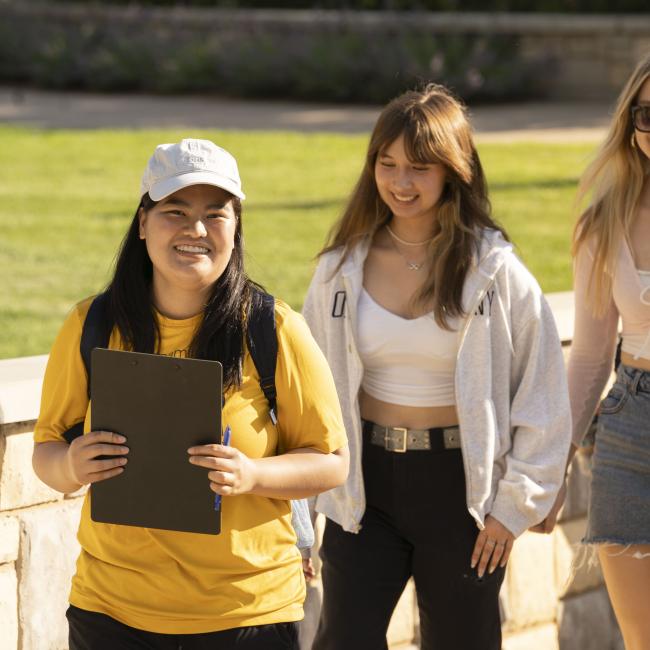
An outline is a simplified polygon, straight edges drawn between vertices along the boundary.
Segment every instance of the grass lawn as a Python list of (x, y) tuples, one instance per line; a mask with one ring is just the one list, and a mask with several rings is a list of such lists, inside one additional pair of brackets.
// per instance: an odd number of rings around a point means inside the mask
[[(46, 353), (67, 311), (77, 301), (99, 290), (107, 281), (116, 249), (137, 207), (140, 174), (156, 144), (177, 141), (186, 136), (210, 138), (231, 151), (238, 160), (247, 198), (243, 210), (249, 274), (299, 310), (313, 267), (313, 259), (360, 172), (367, 136), (265, 132), (240, 132), (149, 130), (45, 131), (0, 127), (0, 343), (0, 358)], [(508, 230), (520, 254), (546, 291), (567, 290), (571, 286), (570, 234), (573, 220), (572, 205), (577, 178), (594, 148), (592, 144), (517, 144), (484, 144), (479, 149), (490, 184), (495, 216)]]

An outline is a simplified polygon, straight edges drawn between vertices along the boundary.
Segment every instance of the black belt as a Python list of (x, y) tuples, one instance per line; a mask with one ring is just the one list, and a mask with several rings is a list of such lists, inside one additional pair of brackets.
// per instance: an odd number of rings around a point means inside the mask
[(363, 420), (363, 430), (371, 444), (378, 445), (389, 451), (403, 453), (407, 451), (442, 451), (452, 449), (460, 449), (460, 430), (458, 426), (446, 427), (439, 427), (427, 429), (409, 429), (402, 427), (388, 427), (379, 425), (369, 421)]

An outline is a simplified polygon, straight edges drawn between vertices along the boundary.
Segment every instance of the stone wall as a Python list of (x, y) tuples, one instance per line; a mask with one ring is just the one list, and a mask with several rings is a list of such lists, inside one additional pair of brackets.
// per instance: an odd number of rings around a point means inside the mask
[(39, 406), (41, 385), (46, 356), (0, 361), (0, 628), (2, 635), (1, 645), (4, 650), (61, 650), (67, 648), (67, 631), (65, 616), (70, 580), (79, 550), (76, 535), (82, 494), (65, 496), (46, 487), (34, 474), (31, 464), (33, 444), (32, 433)]
[[(31, 358), (0, 361), (0, 626), (3, 650), (62, 650), (66, 648), (66, 625), (64, 616), (70, 580), (79, 548), (75, 537), (82, 494), (63, 496), (44, 486), (35, 476), (31, 468), (32, 432), (39, 405), (40, 390), (46, 357)], [(505, 650), (624, 650), (599, 569), (585, 566), (572, 576), (571, 568), (579, 541), (585, 529), (589, 474), (589, 457), (582, 455), (574, 465), (569, 484), (569, 494), (558, 525), (551, 536), (527, 533), (517, 540), (508, 567), (501, 598)], [(409, 650), (418, 647), (418, 624), (414, 590), (411, 583), (404, 593), (389, 629), (391, 649)], [(571, 294), (557, 294), (549, 297), (561, 336), (567, 345), (572, 329)], [(317, 580), (309, 589), (308, 614), (302, 631), (306, 640), (312, 636), (318, 607), (320, 586)]]

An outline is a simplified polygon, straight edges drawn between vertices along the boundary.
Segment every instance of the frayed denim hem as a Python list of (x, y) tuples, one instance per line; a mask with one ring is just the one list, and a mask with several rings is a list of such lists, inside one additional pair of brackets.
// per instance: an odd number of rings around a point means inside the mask
[[(578, 573), (583, 570), (589, 571), (594, 569), (600, 565), (597, 549), (604, 546), (611, 547), (611, 556), (616, 557), (626, 555), (630, 551), (631, 547), (642, 545), (650, 545), (650, 542), (640, 541), (631, 543), (626, 541), (609, 538), (595, 537), (582, 539), (581, 542), (573, 545), (575, 551), (569, 574), (564, 586), (567, 589)], [(629, 553), (629, 556), (637, 560), (650, 559), (650, 552), (646, 553), (637, 550)]]
[(610, 545), (623, 546), (627, 548), (631, 546), (644, 545), (650, 545), (650, 540), (636, 540), (632, 541), (614, 538), (596, 537), (592, 537), (590, 538), (585, 538), (581, 540), (581, 545)]

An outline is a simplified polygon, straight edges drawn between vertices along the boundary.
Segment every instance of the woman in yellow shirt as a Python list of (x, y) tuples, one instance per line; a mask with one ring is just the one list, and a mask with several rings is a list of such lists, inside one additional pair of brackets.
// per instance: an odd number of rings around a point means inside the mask
[[(330, 371), (301, 316), (278, 300), (275, 309), (278, 349), (276, 376), (278, 423), (272, 424), (256, 370), (244, 343), (254, 284), (243, 271), (242, 202), (244, 198), (235, 158), (210, 141), (187, 139), (179, 143), (157, 146), (142, 179), (140, 204), (119, 253), (113, 278), (107, 289), (109, 314), (114, 324), (108, 347), (161, 354), (215, 359), (223, 363), (224, 391), (223, 420), (233, 428), (232, 446), (207, 445), (189, 449), (187, 462), (206, 469), (206, 488), (228, 498), (229, 507), (223, 507), (221, 533), (216, 536), (92, 522), (89, 493), (85, 497), (78, 534), (81, 550), (72, 584), (68, 614), (70, 649), (165, 648), (256, 649), (297, 648), (295, 622), (301, 619), (305, 589), (301, 560), (291, 522), (291, 500), (313, 495), (341, 484), (347, 475), (348, 451), (339, 405)], [(79, 348), (82, 329), (91, 299), (79, 303), (68, 316), (52, 348), (44, 382), (40, 416), (35, 429), (34, 471), (50, 487), (65, 493), (128, 471), (128, 440), (115, 433), (90, 430), (87, 376)], [(62, 434), (82, 421), (86, 434), (68, 444)]]

